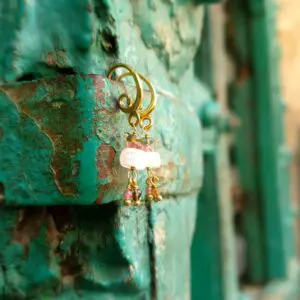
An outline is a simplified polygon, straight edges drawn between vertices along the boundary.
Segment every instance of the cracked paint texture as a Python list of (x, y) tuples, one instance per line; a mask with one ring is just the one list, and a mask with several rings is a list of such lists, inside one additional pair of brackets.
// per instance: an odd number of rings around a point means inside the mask
[[(35, 81), (2, 88), (0, 95), (0, 128), (3, 128), (0, 146), (0, 164), (2, 168), (0, 172), (0, 181), (4, 188), (4, 200), (5, 204), (31, 205), (84, 204), (105, 203), (121, 199), (126, 183), (126, 171), (120, 168), (118, 160), (121, 149), (125, 142), (125, 134), (128, 129), (127, 116), (117, 110), (116, 100), (123, 87), (101, 77), (77, 75)], [(163, 196), (187, 194), (196, 190), (200, 187), (202, 174), (201, 169), (194, 161), (202, 162), (197, 149), (201, 149), (201, 139), (194, 139), (193, 133), (189, 128), (200, 131), (200, 124), (196, 114), (191, 118), (191, 112), (182, 104), (159, 94), (159, 106), (154, 115), (156, 123), (153, 130), (156, 148), (162, 154), (163, 166), (156, 172), (161, 178)], [(168, 134), (168, 141), (161, 138)], [(188, 147), (192, 142), (194, 147)], [(168, 131), (172, 128), (173, 133)]]
[[(201, 109), (211, 98), (194, 73), (194, 56), (200, 44), (203, 8), (202, 1), (192, 0), (149, 0), (145, 1), (127, 0), (29, 0), (0, 0), (0, 201), (2, 205), (0, 209), (0, 299), (75, 299), (188, 299), (190, 294), (189, 262), (190, 248), (195, 220), (196, 195), (202, 185), (202, 131), (199, 119)], [(158, 93), (158, 105), (154, 115), (155, 124), (152, 132), (155, 148), (161, 153), (163, 165), (156, 173), (161, 178), (164, 201), (139, 208), (124, 207), (119, 204), (127, 179), (126, 171), (119, 167), (118, 158), (124, 144), (124, 133), (128, 130), (127, 117), (117, 109), (116, 99), (124, 89), (134, 92), (128, 81), (124, 86), (104, 79), (108, 68), (117, 62), (127, 63), (149, 78), (153, 82)], [(140, 182), (143, 189), (145, 178), (142, 173)]]

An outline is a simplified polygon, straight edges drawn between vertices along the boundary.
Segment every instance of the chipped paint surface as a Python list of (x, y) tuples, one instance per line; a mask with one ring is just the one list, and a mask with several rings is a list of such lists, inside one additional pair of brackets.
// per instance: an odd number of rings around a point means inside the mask
[(101, 293), (102, 297), (107, 297), (118, 294), (118, 290), (124, 290), (135, 299), (149, 293), (149, 261), (147, 245), (147, 213), (144, 207), (138, 210), (118, 207), (112, 203), (103, 209), (99, 206), (93, 207), (60, 207), (13, 209), (1, 209), (1, 216), (2, 223), (1, 234), (9, 231), (13, 233), (12, 239), (8, 238), (1, 239), (0, 247), (2, 255), (2, 266), (7, 266), (6, 270), (1, 269), (0, 272), (5, 281), (1, 285), (1, 290), (14, 299), (20, 299), (24, 295), (34, 298), (40, 293), (47, 299), (75, 299), (80, 298), (84, 290), (87, 297), (92, 297), (93, 293)]
[[(157, 0), (149, 1), (121, 0), (74, 0), (56, 1), (0, 0), (0, 31), (0, 197), (2, 205), (0, 211), (0, 265), (0, 295), (9, 299), (42, 299), (94, 299), (189, 299), (189, 252), (195, 218), (196, 192), (200, 189), (202, 181), (202, 139), (199, 118), (201, 107), (209, 100), (205, 89), (195, 76), (193, 58), (200, 42), (203, 10), (202, 1), (188, 0), (173, 1)], [(127, 178), (126, 171), (119, 167), (118, 158), (125, 141), (124, 134), (129, 129), (126, 116), (117, 109), (116, 99), (124, 89), (132, 90), (128, 82), (125, 87), (104, 78), (109, 66), (117, 62), (123, 62), (131, 65), (153, 82), (158, 92), (158, 107), (154, 115), (155, 123), (153, 134), (155, 147), (162, 155), (163, 165), (156, 173), (161, 179), (164, 202), (138, 208), (118, 206)], [(141, 185), (144, 189), (145, 176), (141, 173)], [(157, 21), (165, 19), (165, 27)], [(184, 236), (179, 233), (185, 227)]]
[(150, 225), (153, 229), (154, 239), (155, 270), (156, 278), (155, 277), (157, 299), (168, 299), (172, 300), (191, 299), (190, 292), (190, 249), (192, 241), (195, 223), (196, 213), (196, 208), (197, 194), (187, 196), (171, 201), (165, 201), (151, 207), (150, 214)]
[[(85, 204), (99, 203), (99, 199), (108, 202), (119, 199), (126, 184), (126, 172), (119, 167), (118, 156), (124, 143), (124, 136), (128, 128), (127, 117), (116, 109), (116, 98), (121, 87), (110, 83), (101, 77), (81, 76), (69, 76), (51, 80), (40, 80), (34, 83), (26, 83), (13, 87), (4, 88), (0, 94), (0, 127), (4, 128), (0, 145), (1, 154), (0, 163), (3, 167), (0, 171), (0, 182), (4, 185), (6, 203), (25, 205)], [(201, 165), (201, 157), (193, 150), (201, 148), (201, 139), (193, 140), (193, 134), (189, 128), (201, 130), (197, 117), (191, 119), (184, 105), (174, 102), (166, 97), (159, 96), (160, 105), (155, 115), (156, 125), (153, 132), (157, 149), (161, 152), (163, 160), (162, 169), (157, 172), (162, 178), (164, 194), (185, 194), (200, 188), (202, 173), (199, 165), (193, 164), (196, 159)], [(166, 149), (161, 139), (163, 131), (173, 126), (173, 133), (181, 138), (171, 138)], [(102, 195), (102, 186), (110, 188), (106, 195)], [(194, 148), (187, 147), (193, 141)]]

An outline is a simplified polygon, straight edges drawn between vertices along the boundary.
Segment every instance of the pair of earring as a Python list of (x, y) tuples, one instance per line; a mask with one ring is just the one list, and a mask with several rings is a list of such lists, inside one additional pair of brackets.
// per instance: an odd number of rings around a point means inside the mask
[[(147, 174), (145, 196), (146, 201), (158, 201), (163, 200), (158, 187), (159, 183), (159, 178), (153, 173), (153, 169), (161, 167), (161, 161), (159, 153), (154, 151), (152, 145), (149, 132), (153, 124), (152, 113), (156, 107), (157, 101), (155, 90), (150, 81), (143, 75), (135, 71), (129, 66), (125, 64), (117, 64), (111, 68), (108, 74), (108, 78), (118, 81), (123, 81), (126, 77), (131, 77), (135, 84), (135, 96), (134, 100), (126, 91), (119, 96), (118, 103), (120, 110), (128, 115), (128, 121), (133, 130), (129, 133), (126, 133), (126, 146), (122, 151), (120, 157), (120, 164), (128, 170), (128, 182), (126, 190), (124, 192), (124, 201), (125, 205), (129, 206), (133, 205), (138, 206), (142, 204), (142, 193), (138, 185), (138, 171), (146, 170)], [(150, 93), (151, 98), (148, 106), (144, 109), (143, 105), (144, 95), (143, 84), (145, 84)], [(142, 136), (139, 136), (138, 131), (142, 131)]]

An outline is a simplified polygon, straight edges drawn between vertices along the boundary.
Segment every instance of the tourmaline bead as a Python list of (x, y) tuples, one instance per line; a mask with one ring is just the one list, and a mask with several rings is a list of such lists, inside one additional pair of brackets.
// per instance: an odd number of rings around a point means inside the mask
[(143, 144), (138, 142), (128, 142), (127, 144), (128, 148), (133, 148), (141, 150), (146, 152), (153, 151), (152, 146), (147, 144)]
[(132, 190), (131, 192), (128, 188), (124, 193), (124, 198), (125, 200), (129, 200), (132, 199)]

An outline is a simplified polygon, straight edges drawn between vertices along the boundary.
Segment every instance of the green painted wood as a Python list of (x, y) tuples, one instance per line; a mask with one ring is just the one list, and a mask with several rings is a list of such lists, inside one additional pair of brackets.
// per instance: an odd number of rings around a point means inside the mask
[[(0, 180), (4, 188), (4, 200), (6, 204), (33, 205), (81, 204), (105, 203), (121, 199), (127, 177), (126, 170), (119, 166), (118, 158), (125, 141), (125, 133), (130, 130), (126, 116), (117, 109), (116, 99), (122, 92), (122, 87), (96, 76), (69, 76), (21, 84), (2, 89), (0, 93), (0, 126), (2, 133), (0, 148), (1, 155), (0, 160), (1, 167)], [(202, 162), (196, 149), (201, 149), (201, 140), (193, 140), (193, 148), (189, 147), (195, 133), (189, 129), (201, 131), (197, 114), (192, 114), (186, 106), (163, 95), (158, 97), (159, 107), (154, 116), (156, 123), (153, 135), (156, 140), (156, 147), (163, 157), (163, 166), (159, 171), (162, 178), (163, 194), (186, 194), (200, 187), (203, 170), (194, 161)], [(182, 124), (175, 123), (175, 119), (182, 120)], [(176, 139), (178, 135), (182, 136), (181, 140)], [(144, 176), (141, 181), (145, 182)]]
[[(222, 277), (222, 246), (220, 229), (221, 225), (219, 205), (219, 190), (217, 174), (217, 142), (219, 137), (216, 128), (221, 116), (220, 107), (216, 101), (211, 100), (211, 96), (207, 94), (208, 101), (203, 106), (200, 112), (200, 118), (204, 128), (203, 134), (204, 166), (204, 175), (203, 186), (198, 196), (197, 217), (196, 219), (195, 230), (191, 251), (192, 291), (191, 299), (197, 300), (202, 299), (218, 300), (224, 298), (224, 281)], [(198, 77), (206, 86), (210, 90), (214, 90), (212, 62), (212, 38), (210, 14), (210, 10), (206, 6), (202, 35), (202, 41), (195, 58), (195, 72)]]
[(151, 207), (150, 212), (150, 228), (152, 229), (153, 251), (154, 274), (153, 287), (155, 299), (173, 299), (177, 300), (186, 299), (191, 299), (191, 292), (190, 288), (191, 282), (190, 257), (190, 253), (195, 225), (197, 198), (197, 193), (186, 197), (171, 199), (169, 202), (165, 201)]
[[(123, 299), (150, 299), (151, 288), (150, 264), (148, 246), (148, 222), (147, 211), (145, 207), (138, 209), (120, 207), (114, 204), (103, 206), (91, 207), (28, 207), (23, 209), (1, 208), (1, 230), (3, 238), (1, 240), (1, 272), (3, 279), (1, 287), (1, 297), (8, 299), (67, 299), (96, 299), (96, 295), (102, 299), (108, 299), (113, 296)], [(11, 231), (11, 236), (6, 233)]]
[(192, 299), (200, 299), (219, 300), (224, 299), (224, 283), (222, 277), (222, 254), (220, 226), (221, 226), (219, 206), (218, 202), (220, 196), (218, 192), (217, 180), (216, 151), (209, 151), (204, 156), (204, 170), (205, 174), (202, 191), (199, 195), (197, 213), (197, 218), (192, 249)]
[(238, 272), (237, 267), (237, 251), (235, 233), (234, 234), (233, 204), (231, 192), (231, 181), (229, 165), (228, 145), (229, 141), (226, 135), (220, 135), (218, 143), (217, 166), (217, 174), (220, 197), (219, 201), (219, 205), (221, 225), (220, 229), (222, 248), (222, 277), (224, 281), (224, 294), (223, 299), (228, 300), (239, 300)]
[(222, 1), (220, 0), (197, 0), (201, 3), (210, 4), (220, 3)]
[(230, 181), (228, 159), (228, 142), (226, 134), (219, 132), (216, 122), (213, 126), (204, 128), (203, 132), (204, 152), (204, 170), (205, 174), (202, 189), (198, 197), (198, 205), (196, 225), (192, 249), (192, 299), (229, 300), (235, 300), (239, 299), (238, 281), (236, 259), (237, 256), (234, 233), (233, 222), (232, 200), (230, 192)]
[[(119, 206), (113, 203), (102, 206), (84, 206), (30, 207), (22, 209), (10, 208), (4, 208), (0, 211), (2, 223), (1, 232), (6, 238), (2, 239), (0, 244), (2, 260), (1, 277), (1, 295), (7, 299), (21, 299), (26, 296), (32, 299), (154, 299), (161, 299), (165, 298), (176, 299), (189, 299), (189, 254), (194, 226), (194, 219), (191, 213), (195, 214), (196, 196), (188, 196), (181, 199), (170, 199), (150, 207), (130, 208)], [(185, 233), (178, 244), (178, 228), (185, 228)], [(8, 230), (13, 233), (11, 237), (4, 233)]]
[(244, 290), (241, 296), (241, 299), (262, 300), (272, 300), (276, 299), (280, 300), (284, 299), (289, 300), (295, 300), (299, 299), (300, 289), (299, 285), (300, 275), (300, 270), (298, 262), (295, 261), (291, 266), (290, 273), (287, 279), (283, 280), (276, 280), (270, 283), (265, 286), (260, 286), (262, 287), (257, 286), (254, 290), (255, 290), (255, 296), (252, 289)]
[[(7, 299), (22, 299), (26, 297), (33, 299), (159, 299), (167, 298), (174, 299), (189, 299), (190, 287), (189, 254), (194, 226), (194, 215), (196, 211), (196, 195), (175, 199), (169, 199), (150, 207), (130, 208), (119, 206), (113, 203), (102, 206), (84, 206), (28, 207), (23, 209), (11, 208), (2, 208), (0, 212), (2, 222), (1, 231), (4, 237), (0, 242), (2, 260), (1, 277), (1, 296)], [(178, 244), (178, 228), (185, 228), (185, 233)], [(11, 238), (4, 232), (12, 232)]]
[(202, 37), (202, 44), (196, 56), (195, 70), (198, 77), (208, 88), (210, 93), (206, 95), (207, 99), (200, 112), (200, 118), (204, 127), (203, 134), (204, 168), (204, 180), (202, 189), (199, 195), (196, 226), (192, 249), (192, 299), (202, 299), (219, 300), (223, 299), (234, 300), (239, 298), (237, 282), (236, 258), (232, 210), (232, 201), (230, 193), (230, 186), (228, 156), (229, 152), (226, 135), (230, 118), (222, 112), (220, 105), (211, 95), (212, 92), (223, 92), (216, 90), (216, 73), (222, 70), (213, 68), (213, 57), (218, 56), (223, 44), (223, 40), (214, 37), (220, 37), (218, 30), (223, 30), (223, 26), (213, 23), (218, 16), (214, 16), (213, 11), (207, 7)]
[(212, 49), (213, 43), (211, 35), (211, 25), (209, 5), (205, 7), (203, 20), (202, 39), (200, 47), (199, 47), (195, 57), (195, 73), (198, 78), (205, 84), (206, 84), (209, 89), (213, 89), (214, 84), (213, 83), (213, 69), (211, 63), (212, 58), (211, 57), (212, 53)]
[(294, 251), (293, 232), (290, 214), (290, 205), (288, 163), (285, 153), (283, 115), (278, 66), (278, 48), (276, 37), (275, 3), (271, 1), (263, 1), (249, 0), (242, 4), (238, 1), (232, 2), (230, 8), (233, 13), (229, 27), (229, 44), (236, 69), (236, 78), (231, 90), (232, 106), (235, 111), (243, 120), (241, 126), (238, 131), (236, 151), (241, 183), (246, 204), (243, 219), (244, 234), (247, 238), (249, 247), (248, 254), (248, 275), (251, 283), (261, 283), (275, 279), (287, 277)]
[[(182, 154), (174, 148), (176, 144), (181, 145), (175, 137), (183, 128), (174, 121), (178, 118), (190, 120), (190, 110), (176, 109), (174, 98), (191, 105), (196, 112), (203, 103), (193, 72), (192, 60), (200, 41), (201, 17), (202, 7), (198, 5), (186, 5), (177, 3), (124, 1), (118, 7), (114, 1), (74, 2), (48, 1), (35, 7), (33, 3), (21, 1), (22, 6), (13, 1), (0, 7), (2, 15), (13, 17), (18, 12), (22, 21), (22, 26), (12, 23), (5, 32), (1, 30), (3, 67), (0, 76), (2, 82), (12, 82), (41, 77), (40, 81), (10, 87), (9, 90), (19, 89), (21, 96), (5, 89), (1, 94), (1, 127), (8, 126), (12, 132), (4, 131), (2, 150), (7, 156), (2, 158), (7, 166), (6, 171), (2, 172), (0, 182), (5, 181), (4, 187), (8, 203), (41, 205), (59, 203), (85, 204), (104, 201), (108, 202), (120, 198), (120, 189), (113, 188), (110, 193), (103, 193), (110, 185), (119, 186), (118, 182), (112, 182), (112, 172), (118, 172), (117, 163), (117, 155), (124, 140), (123, 135), (126, 129), (119, 130), (126, 121), (122, 114), (116, 113), (115, 102), (110, 95), (114, 89), (110, 84), (97, 77), (65, 77), (65, 83), (55, 79), (44, 80), (42, 77), (75, 72), (100, 74), (106, 72), (109, 65), (118, 59), (138, 67), (139, 72), (145, 73), (157, 85), (157, 89), (162, 96), (158, 110), (165, 115), (163, 123), (158, 116), (156, 136), (161, 147), (165, 148), (166, 164), (172, 169), (170, 175), (176, 181), (181, 181), (180, 177), (175, 178), (177, 173), (185, 174), (167, 160), (176, 152), (179, 158)], [(162, 19), (173, 47), (166, 47), (164, 34), (151, 23), (155, 19)], [(18, 165), (18, 159), (31, 166), (32, 172), (24, 175), (19, 175), (16, 168), (12, 168), (12, 164)], [(79, 21), (75, 27), (68, 26), (64, 23), (67, 15), (77, 16)], [(112, 127), (107, 131), (96, 132), (108, 119)], [(18, 175), (25, 179), (16, 187), (11, 188), (12, 182)], [(5, 47), (19, 53), (10, 60), (5, 51)], [(13, 150), (17, 159), (14, 163), (9, 140), (12, 138), (16, 144)], [(34, 155), (43, 157), (43, 166), (33, 163)], [(199, 186), (196, 175), (189, 180), (182, 180), (187, 188), (193, 180)], [(176, 193), (176, 186), (185, 193), (184, 187), (174, 183), (174, 188), (166, 193)], [(64, 123), (59, 124), (53, 118), (54, 113), (57, 117), (64, 116)], [(43, 188), (47, 189), (46, 197), (38, 201), (38, 193), (43, 194)], [(20, 102), (22, 112), (17, 114), (16, 100)], [(168, 114), (173, 113), (173, 102), (174, 103), (175, 118), (166, 118)], [(38, 144), (22, 143), (28, 140), (28, 136)], [(97, 157), (97, 151), (104, 153), (105, 159)], [(17, 152), (21, 145), (26, 146), (22, 154)], [(180, 19), (176, 29), (169, 25)], [(38, 175), (40, 180), (40, 186), (34, 186), (36, 181)], [(29, 34), (35, 38), (35, 43), (30, 43)], [(20, 38), (12, 41), (9, 39), (18, 34)], [(98, 27), (97, 38), (93, 38), (93, 33)], [(148, 11), (147, 18), (141, 17), (144, 11)], [(185, 157), (193, 160), (194, 152)], [(53, 144), (59, 144), (60, 149), (53, 149)], [(76, 124), (76, 126), (65, 126), (67, 122)], [(101, 165), (96, 168), (94, 163), (95, 159)], [(198, 122), (195, 116), (195, 126), (199, 128)], [(138, 28), (132, 29), (132, 21)], [(79, 101), (79, 106), (75, 105), (74, 100)], [(109, 133), (115, 137), (110, 141)], [(82, 165), (80, 160), (88, 158)], [(192, 93), (191, 85), (196, 87)], [(181, 110), (183, 117), (177, 115)], [(91, 132), (88, 141), (84, 141)], [(0, 20), (5, 24), (6, 18)], [(188, 135), (182, 134), (184, 140)], [(32, 151), (32, 147), (40, 150)], [(33, 94), (30, 89), (36, 89)], [(195, 127), (191, 123), (188, 127)], [(168, 98), (167, 102), (162, 100)]]
[[(189, 255), (196, 211), (196, 195), (201, 186), (203, 177), (201, 127), (198, 113), (207, 101), (205, 90), (194, 74), (194, 56), (200, 44), (203, 7), (199, 1), (84, 0), (32, 1), (18, 0), (4, 1), (0, 3), (0, 107), (1, 121), (0, 158), (1, 162), (0, 181), (4, 188), (3, 204), (0, 208), (0, 230), (2, 234), (0, 245), (0, 298), (11, 299), (160, 299), (186, 299), (190, 293), (190, 264)], [(156, 126), (153, 132), (157, 148), (162, 154), (164, 166), (157, 173), (162, 179), (163, 202), (137, 208), (129, 208), (119, 205), (120, 194), (126, 183), (126, 173), (118, 167), (118, 155), (124, 141), (126, 117), (116, 109), (116, 97), (125, 88), (103, 79), (109, 67), (116, 62), (125, 62), (147, 76), (154, 83), (159, 95), (158, 109), (155, 113)]]
[(262, 200), (259, 188), (258, 178), (259, 166), (257, 147), (256, 111), (253, 90), (255, 87), (251, 70), (251, 49), (249, 43), (249, 17), (248, 12), (245, 8), (245, 4), (239, 1), (231, 1), (227, 8), (229, 17), (227, 21), (227, 44), (229, 52), (235, 68), (235, 78), (229, 89), (230, 109), (242, 120), (240, 125), (235, 131), (235, 141), (234, 150), (236, 157), (236, 165), (238, 172), (239, 183), (242, 191), (241, 199), (238, 200), (244, 203), (244, 208), (241, 219), (242, 233), (246, 240), (248, 245), (247, 250), (247, 272), (246, 276), (251, 283), (264, 283), (266, 279), (265, 252), (264, 245), (264, 235), (262, 229), (264, 225), (262, 211)]
[(0, 82), (13, 82), (18, 79), (37, 78), (67, 72), (78, 72), (86, 74), (105, 74), (110, 66), (116, 62), (124, 62), (138, 68), (140, 72), (150, 77), (153, 83), (166, 90), (177, 91), (177, 85), (188, 69), (200, 42), (201, 34), (203, 5), (194, 0), (168, 1), (161, 0), (157, 1), (119, 0), (60, 0), (56, 1), (46, 0), (41, 3), (23, 0), (13, 0), (9, 2), (2, 0), (0, 11), (0, 38), (2, 42), (0, 47), (0, 63), (1, 67)]
[(221, 12), (219, 7), (212, 7), (211, 12), (212, 44), (213, 42), (212, 62), (214, 82), (215, 86), (213, 90), (217, 96), (217, 100), (222, 109), (218, 119), (214, 126), (217, 130), (218, 138), (215, 143), (217, 174), (217, 182), (219, 197), (218, 204), (219, 208), (220, 228), (219, 228), (221, 239), (222, 267), (223, 295), (223, 299), (228, 300), (235, 300), (239, 299), (238, 283), (237, 276), (237, 251), (235, 234), (234, 230), (233, 201), (231, 192), (232, 180), (230, 171), (229, 156), (229, 150), (230, 140), (228, 134), (232, 128), (231, 127), (232, 121), (230, 116), (227, 111), (227, 100), (224, 94), (226, 91), (223, 79), (226, 73), (224, 74), (226, 68), (224, 63), (225, 55), (224, 43), (225, 39), (224, 24), (224, 16)]
[(278, 75), (278, 55), (273, 56), (277, 51), (276, 38), (274, 24), (274, 2), (270, 1), (263, 1), (249, 1), (251, 18), (249, 23), (252, 48), (252, 60), (254, 76), (254, 84), (253, 95), (255, 99), (257, 107), (257, 141), (258, 145), (260, 173), (258, 175), (263, 207), (265, 239), (267, 271), (268, 279), (283, 278), (287, 276), (290, 259), (287, 248), (293, 247), (293, 244), (287, 244), (286, 238), (292, 230), (289, 224), (286, 223), (287, 216), (285, 208), (290, 206), (289, 185), (282, 186), (282, 181), (286, 182), (286, 169), (279, 165), (280, 157), (280, 149), (284, 143), (283, 138), (283, 128), (281, 99)]

